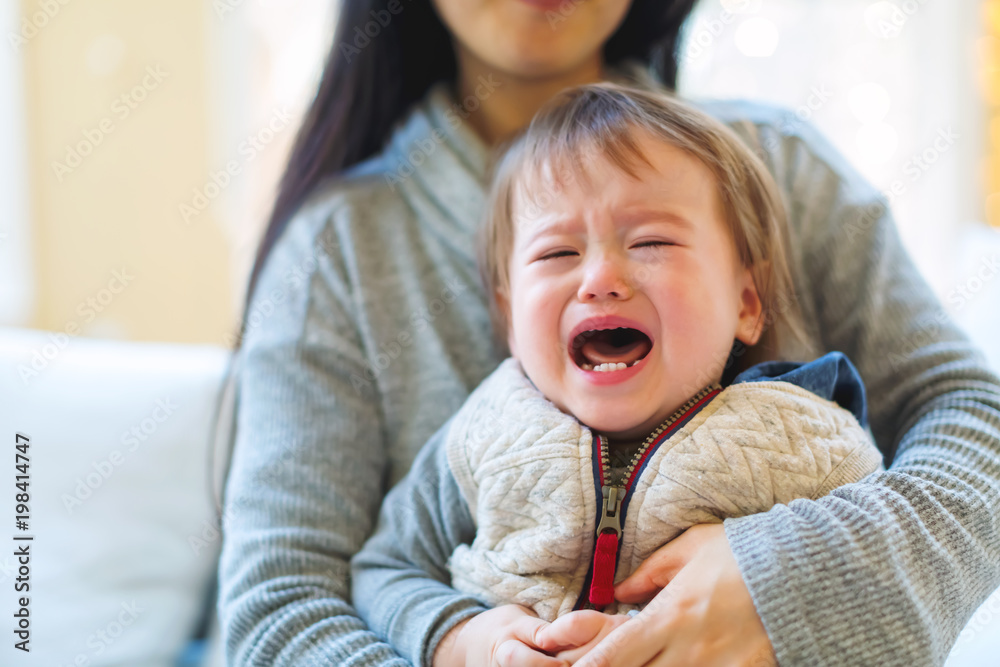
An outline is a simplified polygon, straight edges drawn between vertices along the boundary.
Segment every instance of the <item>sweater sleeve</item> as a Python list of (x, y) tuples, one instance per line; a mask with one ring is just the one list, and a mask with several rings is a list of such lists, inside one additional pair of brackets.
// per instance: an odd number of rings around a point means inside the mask
[(842, 350), (857, 366), (868, 390), (871, 428), (890, 468), (813, 500), (797, 500), (760, 514), (724, 521), (729, 542), (781, 665), (941, 665), (969, 617), (1000, 583), (1000, 380), (986, 368), (984, 358), (947, 316), (905, 252), (884, 198), (861, 180), (817, 133), (806, 126), (794, 135), (778, 136), (759, 126), (761, 144), (778, 146), (770, 159), (789, 203), (800, 296), (814, 305), (815, 324), (825, 349)]
[(430, 665), (438, 643), (453, 626), (486, 609), (478, 599), (451, 589), (447, 561), (458, 545), (471, 543), (475, 535), (475, 524), (448, 463), (444, 437), (450, 420), (419, 453), (408, 475), (390, 491), (383, 503), (376, 532), (352, 560), (352, 593), (354, 604), (369, 627), (415, 665)]
[(337, 263), (332, 223), (320, 223), (321, 228), (301, 216), (290, 224), (265, 265), (251, 307), (241, 355), (235, 442), (224, 501), (218, 608), (228, 665), (249, 667), (404, 666), (408, 663), (367, 628), (348, 602), (349, 560), (372, 530), (382, 495), (386, 455), (377, 398), (366, 383), (352, 382), (352, 378), (364, 378), (364, 362), (345, 272)]

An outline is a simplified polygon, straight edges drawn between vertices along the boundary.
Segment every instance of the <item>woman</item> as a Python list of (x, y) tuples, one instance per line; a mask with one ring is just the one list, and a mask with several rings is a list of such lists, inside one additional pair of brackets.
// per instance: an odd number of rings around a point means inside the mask
[[(242, 350), (236, 443), (227, 486), (219, 609), (231, 665), (404, 664), (365, 627), (348, 604), (348, 561), (370, 533), (384, 492), (407, 471), (418, 449), (505, 355), (491, 337), (486, 300), (476, 276), (472, 238), (481, 212), (488, 148), (523, 127), (542, 103), (565, 86), (608, 78), (673, 87), (677, 33), (692, 1), (398, 0), (345, 2), (323, 81), (296, 143), (251, 280)], [(940, 664), (971, 613), (1000, 582), (1000, 518), (1000, 382), (946, 316), (904, 252), (883, 201), (817, 134), (762, 105), (714, 103), (702, 107), (734, 128), (763, 157), (783, 190), (792, 224), (789, 258), (814, 351), (839, 349), (855, 361), (869, 390), (872, 430), (890, 468), (815, 501), (798, 501), (762, 514), (691, 529), (666, 546), (615, 591), (622, 601), (653, 600), (643, 613), (606, 635), (577, 665), (767, 665), (897, 665)], [(422, 643), (427, 658), (480, 604), (443, 585), (427, 602)], [(522, 643), (530, 647), (543, 633), (573, 645), (577, 622), (572, 614), (548, 627), (540, 621), (524, 626)], [(491, 658), (525, 664), (552, 664), (539, 653), (523, 662), (504, 645)]]

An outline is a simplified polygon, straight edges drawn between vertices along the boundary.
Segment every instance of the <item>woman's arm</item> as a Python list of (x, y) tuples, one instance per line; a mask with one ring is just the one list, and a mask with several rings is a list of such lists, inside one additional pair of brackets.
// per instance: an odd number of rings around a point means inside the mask
[[(451, 421), (438, 431), (419, 453), (407, 476), (391, 490), (383, 503), (375, 533), (351, 562), (353, 601), (359, 612), (377, 634), (382, 636), (414, 665), (512, 665), (518, 667), (560, 667), (564, 662), (546, 655), (536, 644), (538, 633), (548, 624), (527, 607), (507, 603), (488, 610), (477, 598), (451, 589), (447, 562), (457, 546), (473, 542), (476, 526), (448, 462), (445, 439)], [(589, 640), (601, 628), (591, 626)]]
[(781, 664), (920, 665), (942, 663), (970, 615), (1000, 582), (1000, 383), (979, 353), (945, 313), (904, 250), (883, 198), (861, 179), (817, 132), (795, 120), (791, 130), (779, 134), (774, 123), (756, 123), (747, 138), (761, 146), (788, 200), (797, 286), (825, 350), (842, 350), (857, 366), (867, 386), (872, 430), (890, 468), (814, 501), (796, 501), (763, 514), (725, 521), (728, 539)]
[(337, 241), (326, 221), (296, 220), (272, 252), (257, 288), (242, 353), (236, 441), (224, 502), (224, 540), (220, 565), (219, 612), (229, 665), (265, 667), (315, 665), (404, 665), (408, 664), (369, 630), (348, 602), (349, 558), (358, 550), (371, 531), (383, 494), (385, 458), (378, 402), (368, 383), (352, 383), (352, 378), (365, 377), (361, 346), (354, 322), (346, 274), (335, 262)]
[(390, 491), (383, 503), (376, 531), (351, 562), (353, 601), (360, 614), (377, 634), (384, 637), (414, 665), (429, 664), (438, 643), (453, 626), (487, 609), (479, 600), (451, 589), (447, 561), (458, 544), (471, 543), (475, 535), (475, 524), (447, 461), (445, 436), (450, 425), (450, 420), (431, 439), (419, 453), (406, 477)]

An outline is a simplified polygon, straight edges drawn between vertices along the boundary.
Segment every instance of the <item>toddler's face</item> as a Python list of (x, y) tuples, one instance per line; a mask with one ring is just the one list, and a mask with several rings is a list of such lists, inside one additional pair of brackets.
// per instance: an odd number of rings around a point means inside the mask
[[(537, 388), (563, 411), (612, 438), (643, 438), (701, 388), (720, 378), (735, 338), (752, 345), (759, 336), (760, 303), (749, 269), (741, 267), (724, 220), (712, 172), (694, 156), (643, 134), (636, 134), (652, 167), (638, 163), (636, 181), (602, 157), (588, 163), (592, 186), (573, 178), (559, 190), (535, 191), (532, 203), (520, 192), (514, 203), (515, 238), (511, 255), (509, 298), (497, 296), (510, 315), (509, 343), (511, 350)], [(534, 183), (529, 188), (553, 187)]]

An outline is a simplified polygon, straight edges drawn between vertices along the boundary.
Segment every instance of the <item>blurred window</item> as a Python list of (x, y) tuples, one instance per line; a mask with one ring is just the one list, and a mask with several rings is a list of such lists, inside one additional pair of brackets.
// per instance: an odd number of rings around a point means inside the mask
[(984, 149), (987, 120), (977, 61), (988, 40), (981, 21), (982, 5), (978, 0), (945, 3), (926, 0), (875, 1), (866, 0), (703, 0), (686, 27), (679, 90), (693, 97), (737, 97), (765, 100), (787, 107), (804, 121), (815, 125), (879, 191), (887, 192), (905, 243), (931, 283), (943, 298), (963, 270), (956, 262), (963, 252), (964, 231), (971, 223), (985, 220)]

